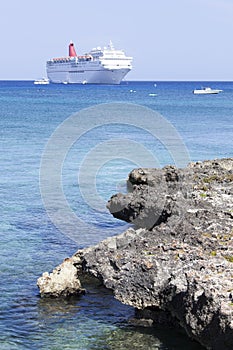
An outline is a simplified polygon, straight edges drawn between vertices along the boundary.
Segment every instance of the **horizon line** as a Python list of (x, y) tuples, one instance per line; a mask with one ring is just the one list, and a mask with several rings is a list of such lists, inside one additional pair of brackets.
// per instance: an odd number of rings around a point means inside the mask
[[(216, 79), (218, 80), (210, 79), (212, 80), (194, 79), (196, 80), (190, 79), (192, 80), (184, 79), (179, 80), (175, 79), (157, 79), (159, 80), (153, 79), (128, 79), (130, 80), (125, 80), (121, 81), (124, 83), (129, 82), (233, 82), (233, 80), (224, 80)], [(12, 78), (8, 79), (0, 79), (0, 82), (9, 81), (19, 81), (32, 82), (36, 79), (15, 79)], [(78, 85), (78, 83), (72, 83), (68, 85)], [(104, 85), (106, 84), (90, 84), (93, 85)], [(59, 85), (59, 83), (52, 83), (55, 85)], [(110, 84), (108, 84), (105, 85), (109, 85)]]

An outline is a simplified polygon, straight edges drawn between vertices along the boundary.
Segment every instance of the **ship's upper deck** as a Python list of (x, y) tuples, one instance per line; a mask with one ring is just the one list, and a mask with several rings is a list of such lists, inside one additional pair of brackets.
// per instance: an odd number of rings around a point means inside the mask
[(105, 47), (102, 49), (101, 47), (93, 48), (90, 52), (90, 53), (80, 56), (79, 55), (73, 56), (54, 58), (51, 59), (47, 61), (47, 64), (59, 63), (82, 62), (95, 61), (100, 60), (98, 61), (109, 60), (121, 60), (132, 61), (132, 57), (127, 57), (124, 52), (123, 50), (115, 50), (115, 49), (111, 41), (110, 42), (108, 46), (109, 47)]

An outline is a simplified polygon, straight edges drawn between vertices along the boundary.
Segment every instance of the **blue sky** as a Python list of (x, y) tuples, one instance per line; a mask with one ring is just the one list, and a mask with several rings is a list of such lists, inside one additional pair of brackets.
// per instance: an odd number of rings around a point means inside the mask
[(149, 0), (139, 1), (123, 0), (42, 0), (38, 1), (26, 0), (0, 1), (0, 41), (1, 47), (0, 70), (0, 79), (33, 79), (45, 76), (45, 64), (47, 59), (66, 55), (69, 42), (73, 40), (76, 46), (76, 51), (81, 54), (97, 46), (106, 46), (110, 38), (116, 47), (124, 49), (127, 55), (134, 57), (133, 69), (126, 77), (131, 80), (233, 80), (233, 47), (232, 43), (233, 25), (233, 0)]

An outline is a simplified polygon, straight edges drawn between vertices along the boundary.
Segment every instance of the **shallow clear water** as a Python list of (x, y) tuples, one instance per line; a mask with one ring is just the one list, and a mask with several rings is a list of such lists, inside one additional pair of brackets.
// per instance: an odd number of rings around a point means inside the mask
[[(54, 213), (58, 214), (61, 224), (65, 222), (65, 217), (57, 206), (56, 195), (53, 199), (52, 208), (46, 210), (41, 198), (39, 176), (41, 169), (41, 160), (46, 144), (57, 127), (61, 127), (61, 123), (76, 112), (82, 113), (83, 109), (103, 103), (107, 104), (121, 103), (127, 109), (129, 104), (143, 106), (159, 113), (178, 132), (188, 151), (189, 156), (192, 161), (221, 157), (232, 157), (233, 123), (233, 83), (219, 82), (204, 85), (224, 89), (219, 95), (197, 96), (192, 94), (192, 90), (204, 84), (189, 82), (179, 83), (171, 82), (143, 82), (125, 82), (119, 86), (94, 86), (50, 85), (42, 87), (34, 86), (32, 82), (2, 82), (0, 84), (0, 121), (1, 143), (0, 201), (1, 205), (0, 242), (1, 253), (0, 258), (0, 349), (180, 349), (200, 349), (202, 348), (176, 332), (136, 328), (128, 325), (127, 320), (134, 315), (133, 309), (117, 302), (109, 292), (99, 287), (90, 287), (89, 293), (85, 296), (68, 300), (40, 300), (36, 284), (37, 278), (45, 271), (50, 271), (66, 257), (74, 253), (77, 249), (94, 244), (108, 236), (122, 232), (128, 225), (113, 218), (105, 209), (105, 203), (113, 193), (126, 191), (125, 181), (130, 170), (136, 166), (133, 152), (130, 147), (141, 145), (153, 155), (159, 167), (170, 163), (177, 163), (170, 151), (173, 146), (168, 145), (149, 133), (154, 120), (143, 129), (138, 127), (139, 122), (145, 124), (144, 115), (135, 113), (131, 125), (121, 123), (103, 124), (107, 117), (106, 113), (95, 115), (91, 129), (86, 131), (88, 119), (78, 116), (80, 130), (86, 130), (72, 145), (62, 161), (61, 181), (63, 193), (71, 212), (79, 219), (78, 224), (66, 222), (64, 231), (56, 227), (53, 218)], [(94, 171), (95, 183), (91, 183), (97, 194), (92, 197), (88, 175)], [(51, 184), (57, 183), (55, 178), (48, 177), (47, 189), (49, 194)], [(140, 165), (151, 166), (149, 161), (141, 156)], [(53, 167), (53, 158), (51, 158), (51, 170)], [(108, 153), (103, 157), (106, 147)], [(84, 170), (83, 177), (79, 174)]]

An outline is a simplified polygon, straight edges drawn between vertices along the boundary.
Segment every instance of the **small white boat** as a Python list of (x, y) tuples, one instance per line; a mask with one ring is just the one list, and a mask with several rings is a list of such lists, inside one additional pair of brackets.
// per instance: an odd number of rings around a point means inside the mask
[(45, 78), (40, 79), (36, 80), (34, 82), (35, 85), (45, 85), (49, 84), (49, 79)]
[(213, 89), (209, 87), (205, 87), (201, 89), (197, 89), (193, 90), (193, 93), (196, 94), (219, 94), (217, 93), (224, 91), (220, 89)]

